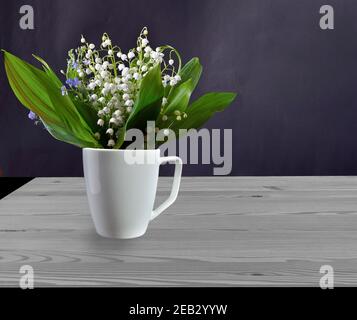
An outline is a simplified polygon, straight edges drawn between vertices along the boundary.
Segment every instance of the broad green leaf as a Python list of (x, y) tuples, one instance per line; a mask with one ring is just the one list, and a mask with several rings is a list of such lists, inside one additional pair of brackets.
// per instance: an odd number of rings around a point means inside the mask
[(202, 73), (202, 66), (200, 63), (199, 59), (197, 57), (190, 59), (190, 61), (186, 63), (179, 73), (181, 77), (181, 82), (185, 82), (189, 79), (193, 80), (192, 81), (192, 91), (195, 89)]
[(179, 129), (190, 129), (192, 128), (197, 129), (203, 126), (205, 122), (209, 120), (216, 112), (222, 111), (228, 106), (232, 103), (236, 96), (236, 93), (226, 92), (213, 92), (205, 94), (191, 104), (186, 110), (187, 118), (180, 121), (175, 121), (174, 125), (171, 128), (177, 133)]
[(34, 67), (11, 54), (5, 51), (4, 50), (5, 69), (11, 87), (16, 96), (23, 105), (34, 112), (48, 124), (54, 123), (60, 126), (61, 122), (54, 109), (44, 87), (41, 82), (33, 72)]
[(143, 131), (146, 129), (147, 125), (147, 121), (156, 121), (160, 113), (161, 105), (162, 101), (159, 99), (148, 105), (145, 108), (141, 109), (140, 113), (137, 114), (133, 120), (132, 118), (129, 124), (128, 122), (127, 129), (134, 128), (139, 129)]
[[(23, 105), (37, 114), (49, 129), (53, 128), (51, 134), (58, 132), (57, 137), (63, 137), (66, 131), (68, 136), (76, 138), (77, 142), (82, 141), (82, 147), (91, 146), (98, 146), (98, 142), (95, 139), (89, 127), (85, 122), (77, 111), (76, 108), (68, 96), (62, 96), (60, 89), (60, 81), (54, 77), (54, 73), (49, 71), (45, 72), (33, 66), (9, 53), (4, 50), (5, 62), (5, 67), (8, 77), (10, 85), (17, 97)], [(71, 137), (70, 142), (74, 140)]]
[(42, 58), (38, 56), (33, 54), (32, 56), (36, 59), (42, 64), (44, 69), (47, 74), (55, 84), (61, 87), (62, 86), (62, 82), (60, 80), (54, 72), (47, 63), (47, 62), (42, 59)]
[(72, 135), (66, 130), (62, 128), (52, 124), (53, 125), (47, 125), (44, 121), (43, 123), (47, 131), (56, 139), (67, 143), (72, 144), (78, 147), (98, 147), (94, 144), (91, 144), (85, 141), (81, 140), (76, 137)]
[[(191, 80), (191, 93), (193, 92), (196, 87), (202, 73), (202, 66), (199, 61), (200, 60), (196, 57), (188, 61), (181, 70), (179, 74), (181, 78), (181, 82), (180, 80), (181, 85), (189, 80)], [(172, 88), (168, 85), (165, 89), (165, 96), (167, 96), (169, 103), (179, 94), (180, 89), (180, 85), (177, 85)]]
[[(70, 100), (71, 100), (76, 108), (80, 115), (93, 132), (94, 130), (97, 126), (97, 112), (93, 108), (82, 101), (81, 102), (78, 98), (77, 100), (72, 93), (69, 93)], [(47, 63), (47, 62), (38, 56), (33, 54), (33, 58), (34, 56), (43, 66), (46, 73), (55, 85), (58, 88), (62, 87), (62, 83)]]
[(124, 142), (125, 136), (125, 132), (127, 129), (136, 128), (143, 130), (146, 126), (146, 121), (155, 121), (160, 113), (163, 94), (164, 94), (164, 89), (162, 84), (161, 75), (160, 65), (156, 65), (156, 66), (152, 68), (142, 80), (139, 91), (137, 95), (135, 103), (131, 114), (125, 125), (119, 134), (117, 138), (117, 142), (114, 148), (120, 148)]
[[(73, 135), (80, 140), (85, 141), (91, 146), (94, 147), (98, 144), (90, 127), (77, 110), (76, 107), (68, 95), (63, 96), (59, 86), (50, 81), (44, 82), (44, 84), (51, 101), (57, 113), (61, 119), (66, 129)], [(50, 79), (47, 74), (47, 80), (51, 80)]]
[(140, 88), (133, 109), (132, 113), (129, 118), (127, 127), (131, 128), (135, 125), (135, 121), (138, 115), (142, 110), (148, 106), (158, 102), (160, 100), (161, 102), (164, 92), (161, 77), (161, 72), (159, 63), (152, 68), (143, 79), (140, 85)]
[(89, 126), (90, 127), (92, 132), (96, 132), (98, 128), (97, 121), (98, 119), (97, 112), (93, 107), (79, 99), (74, 97), (73, 93), (69, 92), (69, 96), (76, 108), (79, 113), (84, 120)]
[(193, 84), (191, 79), (188, 79), (186, 82), (182, 83), (176, 87), (169, 99), (167, 107), (165, 109), (165, 113), (170, 113), (175, 111), (176, 110), (183, 111), (181, 112), (185, 111), (188, 105), (193, 89)]

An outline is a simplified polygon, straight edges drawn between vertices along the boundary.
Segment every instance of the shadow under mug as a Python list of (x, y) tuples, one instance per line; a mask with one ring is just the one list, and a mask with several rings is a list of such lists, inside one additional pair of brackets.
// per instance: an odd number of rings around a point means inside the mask
[[(180, 184), (182, 169), (182, 160), (177, 156), (160, 157), (160, 150), (118, 150), (83, 148), (83, 167), (88, 201), (91, 214), (97, 233), (102, 236), (112, 238), (126, 239), (140, 237), (146, 232), (149, 222), (155, 218), (172, 204), (177, 198)], [(169, 198), (160, 205), (157, 209), (153, 210), (157, 188), (160, 165), (167, 162), (175, 162), (175, 169), (173, 185)]]

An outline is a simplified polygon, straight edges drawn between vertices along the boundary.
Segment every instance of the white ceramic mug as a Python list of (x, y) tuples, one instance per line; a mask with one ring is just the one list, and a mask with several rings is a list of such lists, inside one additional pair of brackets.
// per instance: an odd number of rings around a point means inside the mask
[[(88, 200), (91, 214), (97, 233), (102, 236), (112, 238), (127, 239), (141, 236), (146, 232), (148, 223), (170, 206), (176, 199), (178, 194), (182, 170), (182, 160), (176, 156), (160, 157), (160, 150), (117, 150), (84, 148), (83, 153), (83, 166)], [(159, 165), (166, 162), (174, 162), (176, 166), (171, 194), (167, 200), (160, 205), (157, 209), (153, 210), (159, 174)]]

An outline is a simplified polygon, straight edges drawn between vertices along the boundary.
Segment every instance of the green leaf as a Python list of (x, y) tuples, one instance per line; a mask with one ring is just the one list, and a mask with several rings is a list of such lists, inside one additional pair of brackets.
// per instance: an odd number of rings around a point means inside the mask
[(23, 105), (37, 114), (42, 119), (49, 124), (53, 123), (59, 125), (62, 123), (54, 110), (44, 87), (41, 82), (33, 72), (34, 67), (11, 54), (5, 51), (4, 52), (4, 56), (5, 68), (9, 83), (15, 95)]
[[(92, 132), (97, 128), (97, 112), (92, 107), (80, 100), (75, 98), (72, 92), (68, 94), (70, 98), (80, 115), (88, 126), (89, 126)], [(59, 88), (62, 87), (62, 83), (54, 72), (47, 63), (43, 59), (38, 56), (33, 54), (33, 58), (34, 57), (42, 64), (47, 75), (50, 79), (55, 85), (55, 87)]]
[(71, 135), (75, 136), (79, 140), (86, 142), (85, 146), (92, 147), (97, 147), (99, 146), (90, 127), (78, 111), (71, 99), (68, 95), (63, 96), (61, 93), (61, 88), (60, 84), (53, 82), (50, 75), (38, 69), (33, 71), (38, 77), (45, 88), (46, 92), (49, 97), (53, 107), (56, 113), (61, 120), (64, 127), (69, 133)]
[(147, 121), (155, 121), (160, 113), (163, 94), (164, 94), (164, 89), (162, 83), (161, 76), (161, 72), (160, 65), (157, 65), (151, 69), (143, 79), (140, 85), (140, 88), (136, 98), (132, 113), (127, 121), (125, 126), (117, 138), (117, 142), (115, 148), (120, 148), (124, 142), (125, 136), (125, 132), (127, 129), (136, 128), (142, 130), (146, 127)]
[(128, 122), (127, 129), (134, 128), (139, 129), (143, 131), (143, 133), (147, 125), (147, 121), (156, 121), (160, 113), (161, 105), (161, 99), (159, 99), (148, 105), (140, 111), (134, 119), (129, 119), (132, 121)]
[(176, 110), (183, 111), (181, 112), (185, 111), (188, 105), (193, 89), (193, 84), (192, 79), (188, 79), (186, 82), (182, 83), (175, 88), (173, 92), (170, 96), (167, 107), (165, 109), (165, 113), (170, 113), (175, 111)]
[(148, 106), (152, 105), (158, 102), (158, 101), (162, 101), (163, 94), (164, 92), (161, 77), (161, 72), (160, 65), (158, 64), (152, 68), (143, 79), (140, 85), (140, 88), (133, 109), (132, 113), (129, 118), (127, 127), (132, 129), (135, 125), (135, 122), (141, 111)]
[(124, 126), (118, 129), (117, 140), (116, 144), (114, 148), (117, 149), (118, 149), (123, 145), (126, 133), (126, 123)]
[(55, 84), (61, 87), (62, 86), (62, 82), (59, 80), (57, 76), (47, 63), (47, 62), (42, 59), (42, 58), (38, 56), (33, 54), (32, 56), (36, 59), (42, 64), (44, 69), (46, 73), (51, 79)]
[(6, 73), (8, 77), (10, 85), (17, 97), (23, 105), (37, 114), (48, 129), (51, 134), (64, 141), (83, 147), (98, 147), (99, 145), (89, 127), (77, 111), (69, 96), (62, 96), (60, 88), (61, 83), (51, 70), (45, 64), (46, 72), (45, 72), (9, 53), (4, 51)]
[(195, 89), (202, 73), (202, 66), (200, 63), (199, 58), (195, 57), (188, 62), (187, 62), (181, 70), (179, 74), (182, 82), (186, 82), (189, 79), (193, 80), (192, 81), (192, 91)]
[[(196, 57), (188, 61), (181, 70), (179, 74), (181, 78), (181, 84), (176, 86), (172, 88), (168, 86), (165, 89), (165, 96), (167, 96), (169, 104), (178, 96), (182, 94), (186, 95), (189, 93), (188, 99), (189, 100), (192, 93), (196, 87), (202, 73), (202, 66), (199, 61), (200, 60)], [(178, 105), (182, 108), (177, 108), (169, 106), (166, 107), (170, 112), (176, 110), (185, 111), (183, 110), (187, 108), (188, 100), (186, 105), (183, 102)], [(180, 88), (185, 82), (184, 89), (183, 93)], [(174, 103), (174, 105), (178, 103), (177, 99)], [(190, 85), (186, 82), (191, 80)]]
[(92, 146), (93, 147), (97, 147), (94, 145), (88, 144), (88, 142), (81, 140), (76, 137), (72, 135), (66, 130), (53, 124), (49, 126), (44, 121), (43, 123), (47, 131), (56, 139), (60, 141), (75, 145), (75, 146), (80, 147), (88, 147)]
[(68, 94), (74, 105), (81, 116), (91, 129), (92, 132), (96, 132), (98, 128), (97, 121), (98, 119), (97, 112), (93, 107), (81, 100), (75, 97), (73, 93), (69, 92)]
[(197, 129), (203, 126), (205, 122), (209, 120), (216, 112), (222, 111), (228, 106), (232, 103), (236, 96), (236, 93), (226, 92), (211, 92), (213, 93), (208, 93), (202, 96), (191, 104), (186, 110), (187, 118), (180, 121), (176, 121), (171, 128), (177, 133), (179, 129), (189, 129), (193, 128)]

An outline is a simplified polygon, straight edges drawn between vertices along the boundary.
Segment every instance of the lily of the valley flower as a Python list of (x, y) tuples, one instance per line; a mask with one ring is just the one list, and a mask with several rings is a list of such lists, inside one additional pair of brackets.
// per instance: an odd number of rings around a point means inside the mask
[[(138, 38), (136, 46), (124, 53), (118, 46), (114, 45), (108, 35), (104, 34), (98, 51), (94, 43), (87, 43), (85, 37), (81, 37), (81, 46), (74, 50), (70, 50), (66, 73), (67, 78), (66, 82), (68, 89), (64, 85), (61, 89), (62, 95), (66, 95), (71, 90), (78, 99), (82, 100), (88, 107), (93, 108), (98, 116), (97, 122), (98, 130), (95, 135), (98, 140), (102, 137), (108, 137), (107, 146), (114, 147), (120, 130), (125, 124), (133, 110), (142, 79), (146, 76), (149, 71), (157, 64), (161, 65), (162, 73), (162, 83), (164, 87), (177, 85), (181, 80), (172, 58), (172, 53), (176, 51), (171, 47), (157, 47), (153, 49), (149, 44), (147, 28), (144, 28)], [(181, 120), (181, 115), (173, 115), (167, 123)], [(168, 103), (166, 95), (162, 100), (162, 112)], [(160, 118), (164, 121), (168, 120), (168, 115), (161, 114)], [(168, 61), (165, 63), (165, 50), (169, 50)]]
[(71, 79), (67, 79), (66, 82), (66, 84), (72, 87), (77, 88), (78, 86), (81, 82), (76, 76), (75, 78)]
[(64, 96), (68, 94), (67, 90), (68, 89), (64, 86), (61, 87), (61, 92), (62, 96)]
[(28, 117), (29, 119), (34, 121), (38, 119), (37, 115), (32, 111), (31, 110), (28, 114)]

